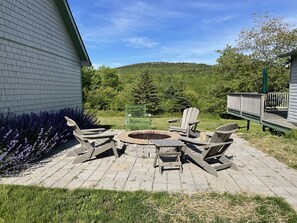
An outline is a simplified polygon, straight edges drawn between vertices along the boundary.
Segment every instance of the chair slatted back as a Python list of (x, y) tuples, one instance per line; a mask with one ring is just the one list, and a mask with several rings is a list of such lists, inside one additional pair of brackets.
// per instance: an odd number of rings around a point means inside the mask
[(212, 137), (210, 141), (210, 143), (226, 143), (221, 145), (210, 147), (212, 148), (208, 150), (203, 154), (205, 158), (211, 158), (209, 157), (219, 156), (225, 152), (229, 146), (233, 143), (233, 139), (230, 138), (232, 134), (233, 133), (238, 129), (238, 125), (234, 123), (230, 123), (232, 124), (228, 124), (218, 127)]
[(226, 140), (228, 140), (232, 134), (233, 133), (238, 129), (238, 125), (235, 123), (231, 123), (229, 124), (223, 125), (217, 128), (210, 141), (210, 143), (217, 143), (226, 142)]
[(193, 122), (196, 121), (199, 114), (199, 109), (195, 108), (191, 108), (193, 107), (189, 108), (188, 108), (183, 111), (183, 117), (182, 115), (181, 126), (179, 127), (186, 129), (188, 128), (188, 124), (189, 122)]
[(205, 150), (202, 152), (204, 152), (203, 156), (204, 158), (208, 158), (220, 156), (225, 153), (225, 152), (228, 148), (233, 142), (233, 139), (228, 139), (224, 144), (216, 146), (212, 146), (209, 150)]
[(73, 129), (73, 131), (80, 135), (83, 135), (83, 133), (80, 129), (75, 121), (66, 116), (64, 118), (66, 119), (67, 123), (67, 125)]

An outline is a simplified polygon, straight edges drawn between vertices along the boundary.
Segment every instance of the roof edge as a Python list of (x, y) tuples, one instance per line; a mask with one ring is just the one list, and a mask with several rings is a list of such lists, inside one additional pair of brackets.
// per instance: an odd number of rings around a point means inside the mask
[(72, 13), (68, 3), (67, 0), (54, 0), (56, 4), (64, 22), (68, 32), (75, 47), (77, 51), (79, 57), (81, 61), (81, 66), (91, 66), (91, 62), (80, 34)]
[(282, 57), (280, 58), (290, 56), (297, 55), (297, 49), (296, 49), (294, 50), (293, 50), (289, 52), (279, 55), (278, 57)]

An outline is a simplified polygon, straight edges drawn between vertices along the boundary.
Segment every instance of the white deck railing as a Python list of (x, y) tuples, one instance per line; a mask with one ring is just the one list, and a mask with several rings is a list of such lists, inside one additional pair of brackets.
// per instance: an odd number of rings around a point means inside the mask
[(275, 108), (273, 109), (283, 110), (288, 108), (288, 100), (289, 96), (288, 92), (269, 92), (271, 93), (267, 93), (266, 102), (266, 106), (268, 107), (270, 106)]
[(238, 113), (242, 118), (242, 115), (248, 115), (259, 118), (261, 120), (263, 119), (264, 115), (264, 108), (265, 94), (251, 93), (228, 93), (227, 98), (227, 109), (228, 111), (232, 111)]

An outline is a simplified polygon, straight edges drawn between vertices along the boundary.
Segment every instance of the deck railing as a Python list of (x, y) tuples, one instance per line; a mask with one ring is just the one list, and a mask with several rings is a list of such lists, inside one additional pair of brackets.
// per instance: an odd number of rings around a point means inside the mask
[(269, 92), (271, 93), (267, 93), (267, 96), (265, 102), (265, 107), (271, 107), (272, 109), (283, 110), (289, 109), (288, 108), (288, 100), (289, 96), (288, 92)]
[(258, 120), (262, 120), (264, 116), (264, 110), (265, 94), (251, 93), (228, 93), (227, 98), (227, 107), (228, 113), (235, 113), (241, 117), (244, 115), (245, 116), (250, 116), (260, 119)]

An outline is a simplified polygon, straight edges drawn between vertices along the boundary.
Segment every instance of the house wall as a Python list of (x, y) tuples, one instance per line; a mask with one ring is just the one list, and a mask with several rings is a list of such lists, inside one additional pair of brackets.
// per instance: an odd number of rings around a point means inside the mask
[(54, 0), (32, 0), (28, 1), (20, 0), (1, 0), (0, 9), (0, 112), (8, 112), (23, 113), (45, 111), (53, 111), (68, 107), (82, 107), (81, 79), (80, 61)]
[(290, 79), (289, 96), (289, 101), (288, 116), (288, 120), (297, 123), (297, 55), (293, 55), (295, 56), (292, 56), (291, 71)]

